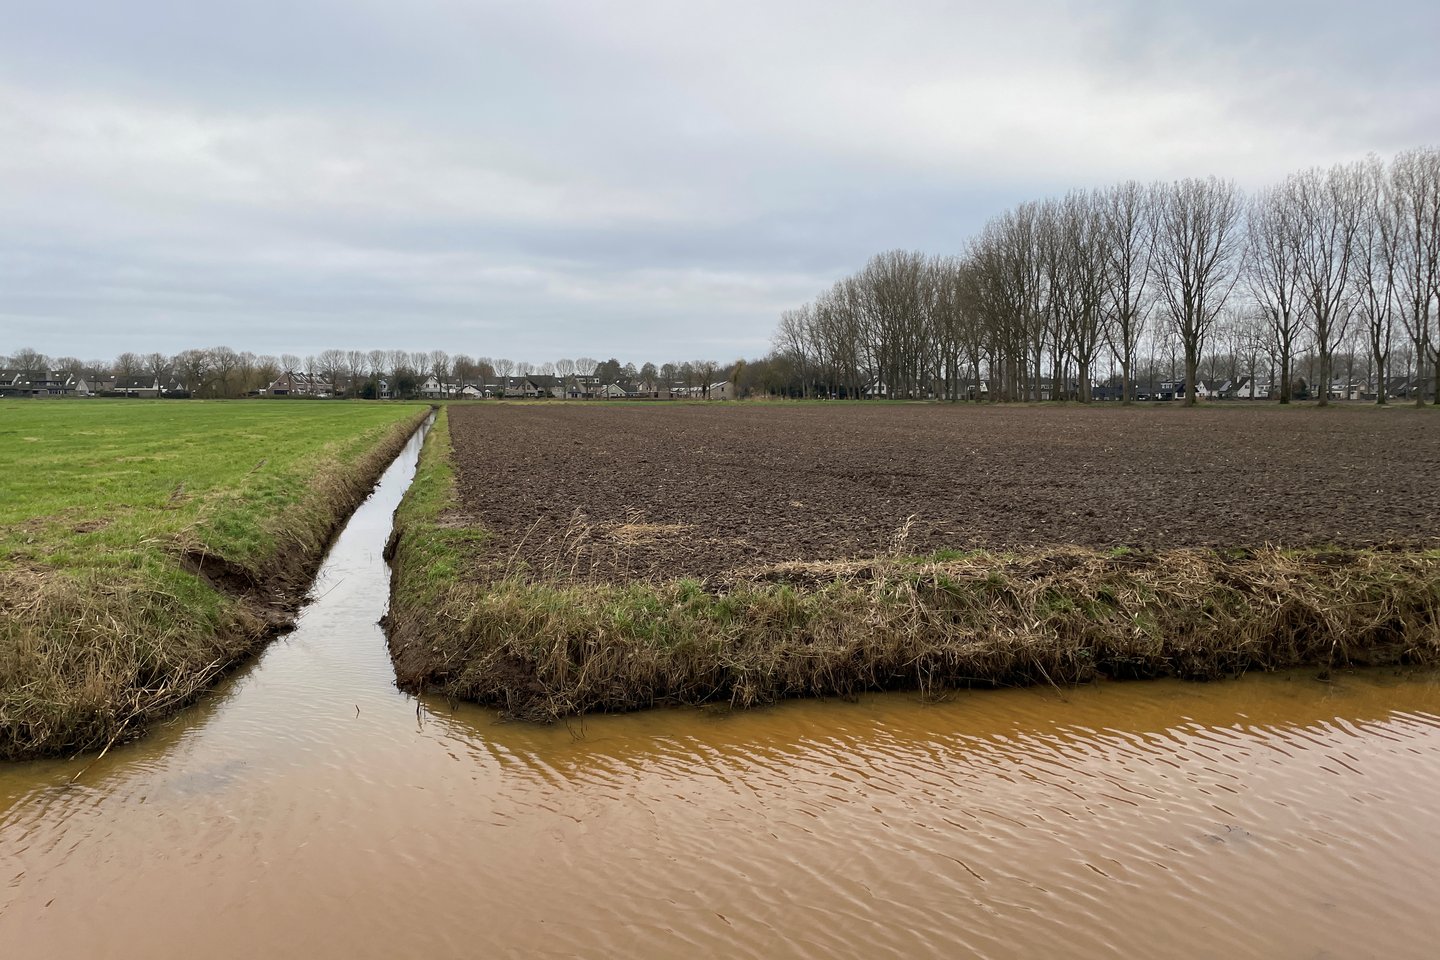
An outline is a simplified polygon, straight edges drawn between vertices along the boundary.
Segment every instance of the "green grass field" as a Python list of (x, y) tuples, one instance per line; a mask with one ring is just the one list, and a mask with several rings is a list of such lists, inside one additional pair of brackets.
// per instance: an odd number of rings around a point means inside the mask
[(426, 412), (423, 405), (276, 402), (110, 401), (0, 402), (0, 758), (102, 745), (192, 696), (252, 649), (274, 626), (273, 605), (308, 574), (333, 533)]

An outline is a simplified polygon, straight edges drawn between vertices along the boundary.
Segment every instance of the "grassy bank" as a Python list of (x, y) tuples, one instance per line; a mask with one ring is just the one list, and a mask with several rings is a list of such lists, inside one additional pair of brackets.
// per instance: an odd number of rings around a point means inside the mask
[(401, 685), (502, 707), (516, 718), (547, 720), (579, 712), (720, 701), (746, 706), (791, 696), (850, 695), (868, 690), (918, 689), (932, 694), (949, 688), (1166, 676), (1208, 680), (1258, 668), (1440, 662), (1440, 554), (1434, 551), (1336, 550), (1179, 551), (1150, 553), (1062, 548), (1027, 554), (941, 552), (927, 557), (892, 555), (865, 561), (777, 565), (720, 582), (574, 583), (560, 566), (536, 569), (490, 554), (485, 531), (458, 522), (449, 435), (444, 414), (427, 440), (416, 479), (398, 515), (390, 640)]
[(0, 758), (13, 759), (102, 747), (194, 697), (289, 620), (330, 538), (427, 413), (422, 405), (96, 401), (83, 403), (7, 403), (0, 407)]

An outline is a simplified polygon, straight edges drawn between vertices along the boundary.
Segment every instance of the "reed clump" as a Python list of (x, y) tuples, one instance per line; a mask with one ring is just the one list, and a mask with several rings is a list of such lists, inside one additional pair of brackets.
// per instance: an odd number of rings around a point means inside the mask
[(903, 532), (889, 555), (861, 561), (787, 564), (733, 573), (714, 581), (603, 583), (572, 579), (560, 563), (537, 569), (485, 556), (484, 535), (440, 522), (453, 499), (447, 434), (441, 422), (429, 437), (415, 484), (400, 511), (392, 549), (396, 581), (391, 613), (391, 645), (401, 686), (499, 706), (517, 719), (550, 720), (577, 713), (717, 702), (748, 706), (794, 696), (850, 696), (866, 691), (912, 689), (931, 695), (955, 688), (1169, 676), (1201, 680), (1306, 665), (1338, 666), (1440, 662), (1440, 553), (1376, 550), (1181, 550), (1145, 554), (1066, 548), (1021, 555), (981, 552), (905, 556)]

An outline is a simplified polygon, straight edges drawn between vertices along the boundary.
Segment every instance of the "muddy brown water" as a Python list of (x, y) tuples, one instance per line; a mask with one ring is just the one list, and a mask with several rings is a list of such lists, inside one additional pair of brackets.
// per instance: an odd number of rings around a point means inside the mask
[(490, 711), (410, 698), (396, 691), (379, 620), (389, 585), (381, 550), (418, 449), (413, 442), (335, 544), (298, 628), (207, 701), (105, 758), (0, 766), (0, 957), (950, 957), (1432, 957), (1440, 933), (1433, 892), (1440, 865), (1440, 691), (1435, 675), (1353, 674), (1323, 684), (1303, 673), (1200, 686), (1161, 682), (963, 694), (939, 704), (904, 695), (868, 696), (857, 702), (796, 702), (741, 714), (666, 710), (546, 728), (500, 723)]

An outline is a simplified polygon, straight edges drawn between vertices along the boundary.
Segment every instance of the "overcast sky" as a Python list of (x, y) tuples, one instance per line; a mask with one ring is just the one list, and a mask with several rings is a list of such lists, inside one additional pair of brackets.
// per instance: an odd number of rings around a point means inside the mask
[(1301, 168), (1440, 140), (1440, 3), (1416, 2), (1023, 2), (708, 0), (405, 0), (0, 0), (0, 354), (25, 346), (86, 359), (203, 346), (304, 355), (330, 347), (436, 349), (540, 362), (578, 354), (642, 362), (755, 355), (765, 351), (779, 310), (801, 303), (881, 249), (956, 252), (987, 218), (1018, 201), (1123, 179), (1218, 174), (1254, 187)]

